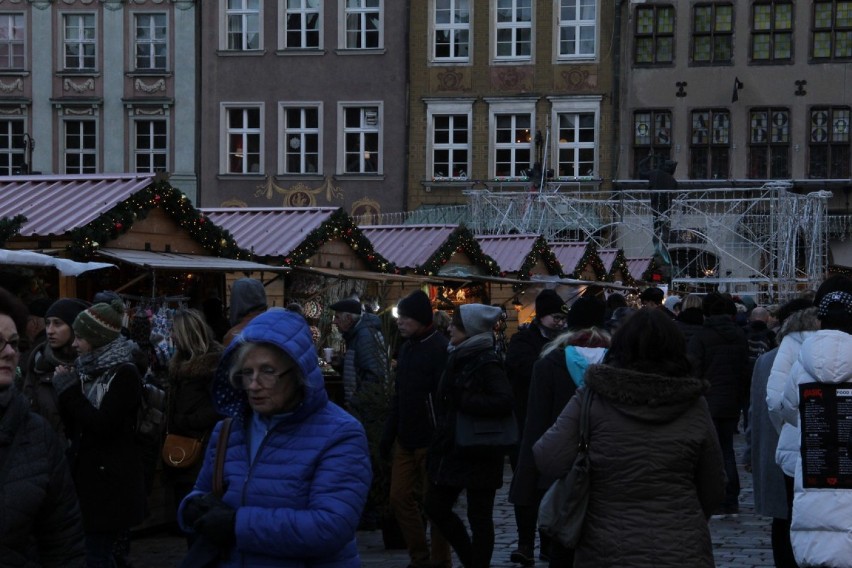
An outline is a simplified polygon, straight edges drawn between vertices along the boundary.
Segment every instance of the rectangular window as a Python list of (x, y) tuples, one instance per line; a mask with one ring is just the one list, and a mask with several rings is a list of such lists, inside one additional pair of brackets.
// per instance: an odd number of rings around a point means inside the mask
[(255, 174), (262, 171), (262, 153), (261, 149), (262, 131), (262, 108), (258, 107), (236, 108), (226, 108), (226, 138), (227, 142), (226, 155), (226, 174)]
[(560, 59), (587, 58), (594, 57), (596, 53), (596, 28), (597, 24), (596, 15), (597, 0), (559, 0), (558, 27), (558, 55)]
[(240, 51), (256, 50), (261, 49), (260, 35), (261, 9), (260, 0), (226, 0), (226, 34), (227, 40), (226, 49)]
[(531, 56), (532, 34), (532, 0), (497, 0), (496, 9), (496, 58), (502, 60), (514, 60), (518, 59), (529, 60)]
[(466, 114), (459, 114), (455, 115), (433, 115), (432, 120), (432, 140), (432, 179), (453, 179), (464, 180), (468, 178), (470, 154), (470, 117)]
[(634, 60), (636, 64), (668, 64), (674, 61), (674, 38), (675, 16), (674, 7), (666, 5), (657, 5), (655, 6), (637, 6), (635, 16), (636, 23), (635, 32), (635, 49)]
[(64, 174), (84, 174), (97, 173), (97, 121), (92, 119), (82, 119), (78, 120), (67, 120), (63, 121), (64, 131)]
[(344, 173), (365, 174), (376, 174), (382, 171), (380, 131), (381, 114), (378, 106), (366, 106), (364, 107), (342, 107), (343, 119), (343, 157)]
[(638, 178), (643, 167), (650, 168), (651, 156), (670, 160), (672, 147), (672, 112), (663, 110), (645, 110), (634, 113), (634, 127), (633, 150), (634, 176)]
[(690, 179), (727, 179), (729, 175), (730, 147), (730, 113), (726, 110), (695, 110), (691, 114)]
[(495, 153), (494, 168), (494, 177), (524, 177), (532, 165), (532, 153), (533, 143), (531, 114), (496, 114), (493, 136)]
[(165, 71), (167, 67), (168, 46), (167, 41), (168, 36), (166, 18), (166, 14), (135, 14), (135, 67), (137, 71)]
[(786, 179), (790, 177), (790, 114), (788, 109), (767, 108), (750, 110), (750, 122), (748, 168), (748, 177), (752, 179)]
[(26, 35), (26, 29), (24, 25), (24, 18), (23, 14), (0, 14), (0, 69), (7, 70), (23, 70), (25, 63), (25, 55), (24, 55)]
[(134, 120), (135, 137), (134, 142), (134, 153), (135, 171), (141, 173), (167, 172), (168, 142), (167, 121), (163, 119)]
[(321, 14), (321, 0), (285, 0), (286, 4), (283, 8), (284, 14), (284, 49), (316, 49), (320, 47)]
[(692, 58), (694, 63), (729, 63), (732, 58), (733, 42), (733, 6), (729, 4), (713, 4), (695, 5), (693, 15), (693, 51)]
[(850, 107), (834, 107), (832, 108), (815, 108), (811, 110), (809, 124), (809, 161), (808, 174), (810, 178), (847, 179), (852, 175), (850, 171), (850, 153), (852, 149), (850, 143)]
[(23, 135), (25, 123), (23, 119), (4, 119), (0, 121), (0, 175), (7, 176), (20, 173), (26, 173), (24, 165), (27, 158)]
[(64, 70), (94, 70), (96, 66), (96, 37), (95, 14), (64, 14), (63, 19), (63, 25)]
[(838, 1), (818, 1), (813, 3), (814, 14), (813, 45), (812, 50), (814, 59), (844, 59), (852, 57), (852, 1)]
[(382, 26), (382, 0), (345, 0), (344, 16), (345, 28), (345, 40), (344, 45), (346, 49), (377, 49), (383, 47)]
[(470, 0), (435, 0), (434, 9), (434, 59), (440, 61), (453, 61), (464, 62), (469, 61), (470, 51)]
[(556, 175), (560, 178), (576, 178), (594, 175), (596, 147), (595, 113), (559, 113), (558, 118), (557, 158), (555, 162)]
[(751, 56), (753, 61), (769, 62), (774, 61), (788, 61), (792, 59), (793, 12), (793, 5), (789, 2), (773, 2), (754, 3), (752, 10)]
[(284, 174), (316, 174), (321, 173), (320, 166), (321, 129), (320, 120), (320, 107), (282, 107), (283, 158)]

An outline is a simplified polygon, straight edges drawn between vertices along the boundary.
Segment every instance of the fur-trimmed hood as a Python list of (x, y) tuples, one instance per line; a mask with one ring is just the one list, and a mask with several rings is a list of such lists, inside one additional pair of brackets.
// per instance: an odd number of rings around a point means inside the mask
[(180, 353), (176, 353), (170, 362), (169, 369), (170, 380), (175, 381), (200, 380), (203, 382), (208, 382), (214, 374), (223, 351), (223, 347), (217, 343), (213, 343), (207, 353), (198, 357), (187, 359)]
[(600, 396), (606, 399), (620, 412), (635, 419), (646, 422), (665, 423), (672, 421), (694, 405), (695, 401), (704, 394), (709, 387), (709, 382), (693, 377), (673, 377), (639, 372), (603, 364), (589, 366), (585, 378), (586, 386)]

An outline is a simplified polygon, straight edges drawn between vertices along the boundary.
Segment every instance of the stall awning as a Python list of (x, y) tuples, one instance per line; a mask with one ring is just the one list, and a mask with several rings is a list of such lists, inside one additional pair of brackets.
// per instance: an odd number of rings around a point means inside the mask
[(443, 284), (447, 282), (464, 283), (468, 283), (472, 280), (468, 278), (437, 276), (429, 276), (414, 274), (404, 274), (378, 273), (366, 271), (302, 266), (293, 267), (298, 271), (340, 279), (353, 279), (386, 282), (397, 282), (421, 284), (427, 283), (432, 284)]
[(39, 267), (52, 267), (58, 270), (61, 275), (66, 276), (77, 276), (85, 272), (106, 268), (117, 268), (113, 264), (98, 262), (77, 262), (69, 259), (59, 258), (37, 252), (21, 250), (10, 250), (0, 249), (0, 265), (32, 266)]
[(98, 254), (138, 266), (158, 270), (171, 270), (201, 272), (290, 272), (290, 267), (272, 266), (254, 262), (211, 256), (175, 253), (106, 248), (98, 249)]

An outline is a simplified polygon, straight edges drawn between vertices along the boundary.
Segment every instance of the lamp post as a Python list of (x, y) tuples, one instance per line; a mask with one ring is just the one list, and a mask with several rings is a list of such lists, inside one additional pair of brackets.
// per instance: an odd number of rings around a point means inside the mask
[(32, 154), (35, 144), (35, 140), (26, 131), (23, 135), (24, 146), (25, 160), (21, 167), (21, 174), (26, 175), (30, 173), (32, 160)]

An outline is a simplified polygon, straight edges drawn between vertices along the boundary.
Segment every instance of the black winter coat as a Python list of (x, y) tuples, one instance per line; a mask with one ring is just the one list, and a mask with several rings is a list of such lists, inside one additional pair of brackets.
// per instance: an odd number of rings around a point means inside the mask
[(711, 415), (714, 419), (730, 419), (739, 417), (743, 387), (748, 378), (749, 367), (748, 362), (748, 344), (743, 330), (728, 315), (714, 315), (705, 318), (704, 325), (694, 333), (688, 344), (687, 350), (689, 358), (692, 363), (694, 376), (709, 382), (711, 386), (705, 396), (710, 409)]
[[(63, 447), (67, 447), (67, 439), (65, 433), (65, 427), (60, 414), (58, 396), (51, 381), (57, 364), (72, 365), (77, 355), (75, 350), (69, 346), (55, 353), (46, 342), (35, 346), (29, 355), (22, 388), (22, 392), (31, 405), (32, 410), (44, 417), (55, 431), (59, 434)], [(73, 354), (66, 352), (66, 348), (71, 350)]]
[(434, 440), (429, 450), (427, 465), (430, 481), (436, 484), (457, 487), (466, 487), (473, 484), (496, 489), (502, 486), (503, 476), (504, 452), (498, 452), (492, 455), (469, 454), (455, 446), (455, 420), (459, 409), (474, 416), (489, 417), (503, 417), (512, 412), (513, 404), (511, 389), (502, 366), (491, 348), (486, 348), (457, 358), (450, 354), (445, 372), (438, 386), (437, 425)]
[(385, 425), (383, 440), (390, 442), (395, 438), (400, 446), (408, 450), (428, 447), (432, 438), (434, 429), (428, 403), (431, 397), (433, 407), (440, 378), (446, 365), (448, 340), (444, 334), (434, 329), (424, 336), (409, 339), (403, 343), (399, 355), (395, 375), (395, 389), (391, 402), (390, 412)]
[(8, 388), (0, 392), (0, 565), (27, 568), (45, 567), (82, 568), (86, 566), (84, 539), (80, 509), (63, 448), (56, 434), (46, 420), (31, 411), (24, 397)]
[(530, 325), (516, 332), (511, 338), (507, 352), (505, 362), (506, 374), (512, 387), (515, 403), (514, 409), (518, 422), (520, 431), (524, 430), (527, 413), (528, 400), (534, 365), (538, 359), (541, 352), (550, 339), (544, 335), (535, 319)]
[(142, 383), (136, 366), (131, 363), (124, 363), (104, 371), (116, 374), (99, 407), (95, 409), (78, 386), (66, 389), (60, 396), (60, 406), (72, 446), (72, 472), (79, 498), (86, 532), (119, 531), (136, 525), (144, 519), (146, 497), (140, 449), (136, 442), (134, 432), (138, 407), (141, 400)]

